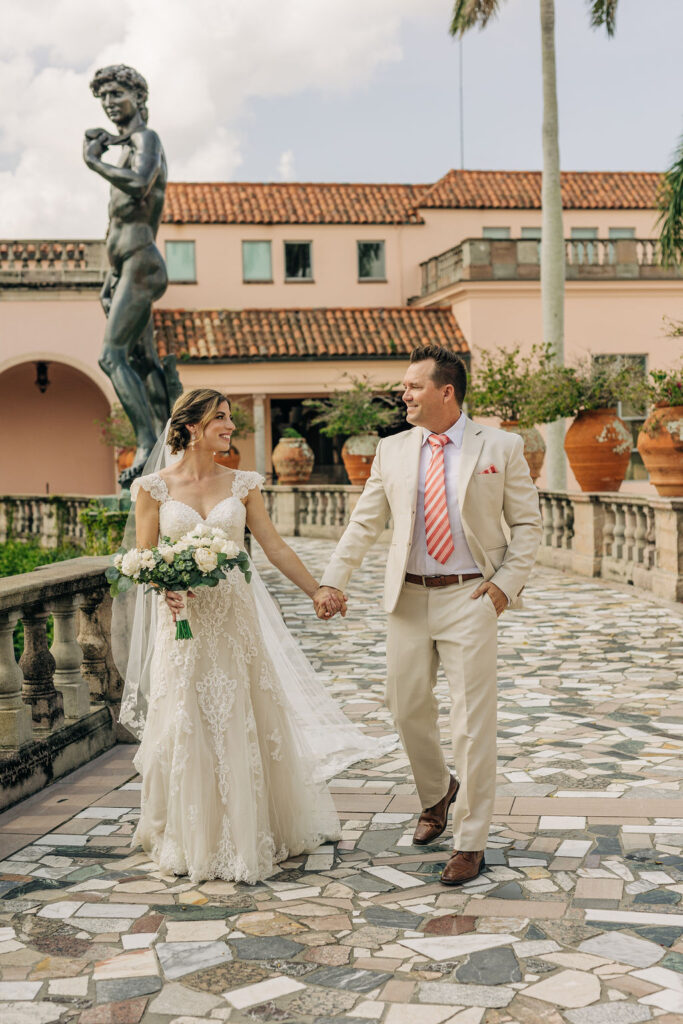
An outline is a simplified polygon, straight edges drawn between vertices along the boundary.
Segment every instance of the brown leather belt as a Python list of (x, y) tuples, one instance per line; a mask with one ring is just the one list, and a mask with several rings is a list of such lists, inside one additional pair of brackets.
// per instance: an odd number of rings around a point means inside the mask
[(430, 576), (423, 576), (410, 573), (406, 573), (405, 580), (410, 583), (421, 585), (430, 588), (439, 588), (462, 583), (474, 579), (483, 578), (481, 573), (470, 573), (450, 575)]

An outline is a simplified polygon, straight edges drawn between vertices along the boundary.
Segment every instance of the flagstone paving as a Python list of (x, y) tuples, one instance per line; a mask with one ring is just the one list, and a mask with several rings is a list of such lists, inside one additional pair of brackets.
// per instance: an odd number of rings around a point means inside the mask
[[(161, 874), (141, 851), (129, 849), (141, 795), (129, 746), (121, 745), (0, 817), (0, 1022), (7, 1024), (76, 1021), (80, 1024), (197, 1024), (201, 1021), (420, 1024), (628, 1024), (655, 1019), (664, 1024), (683, 1021), (683, 702), (677, 691), (683, 675), (683, 619), (677, 610), (595, 582), (538, 569), (526, 591), (526, 610), (506, 613), (500, 624), (498, 786), (485, 875), (458, 889), (441, 887), (437, 878), (449, 851), (449, 837), (425, 849), (410, 845), (419, 804), (402, 750), (351, 767), (331, 784), (344, 826), (342, 841), (281, 864), (277, 873), (257, 886), (215, 881), (197, 885)], [(349, 715), (378, 735), (392, 728), (382, 702), (384, 670), (384, 616), (379, 610), (383, 556), (379, 547), (352, 580), (348, 619), (319, 623), (304, 598), (270, 568), (264, 572), (289, 624)], [(313, 572), (321, 570), (333, 547), (330, 541), (293, 541)], [(446, 744), (446, 687), (438, 683)]]

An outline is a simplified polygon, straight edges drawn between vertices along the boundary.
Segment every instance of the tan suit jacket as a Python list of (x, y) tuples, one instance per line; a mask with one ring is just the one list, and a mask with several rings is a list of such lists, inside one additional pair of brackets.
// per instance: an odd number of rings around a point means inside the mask
[[(509, 597), (513, 608), (521, 607), (520, 593), (532, 568), (542, 532), (538, 493), (531, 479), (520, 436), (490, 427), (476, 424), (467, 419), (459, 465), (458, 496), (463, 529), (472, 555), (484, 578), (497, 584)], [(393, 532), (387, 560), (384, 589), (384, 610), (392, 612), (398, 600), (404, 581), (412, 540), (417, 500), (419, 465), (423, 433), (420, 427), (380, 440), (370, 476), (322, 578), (321, 584), (345, 590), (353, 570), (360, 565), (368, 549), (384, 529), (390, 515), (393, 521)], [(509, 531), (509, 541), (503, 528), (503, 519)], [(497, 472), (483, 472), (493, 465)]]

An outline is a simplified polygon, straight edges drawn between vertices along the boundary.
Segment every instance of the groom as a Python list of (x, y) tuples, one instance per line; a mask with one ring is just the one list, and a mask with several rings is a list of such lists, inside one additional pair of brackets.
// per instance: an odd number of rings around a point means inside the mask
[[(393, 530), (384, 583), (384, 606), (388, 616), (386, 699), (411, 765), (423, 809), (412, 841), (425, 845), (443, 834), (453, 802), (454, 851), (440, 877), (444, 884), (457, 885), (476, 877), (485, 865), (484, 854), (493, 808), (496, 779), (496, 659), (497, 619), (507, 606), (521, 607), (520, 594), (532, 567), (541, 535), (539, 501), (523, 453), (520, 436), (471, 422), (462, 411), (467, 381), (465, 365), (456, 354), (437, 345), (414, 349), (403, 383), (406, 418), (413, 429), (380, 440), (370, 477), (325, 572), (315, 601), (318, 616), (327, 619), (333, 606), (345, 612), (344, 588), (391, 515)], [(450, 721), (457, 778), (449, 772), (441, 749), (435, 683), (439, 663), (443, 666), (451, 697)]]

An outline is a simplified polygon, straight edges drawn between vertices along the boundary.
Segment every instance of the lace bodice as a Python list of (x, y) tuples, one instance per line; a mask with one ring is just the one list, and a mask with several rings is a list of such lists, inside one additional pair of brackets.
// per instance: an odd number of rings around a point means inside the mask
[(200, 523), (221, 528), (228, 534), (228, 538), (243, 548), (246, 519), (246, 509), (243, 500), (251, 489), (263, 486), (264, 478), (257, 472), (235, 470), (234, 474), (231, 494), (213, 506), (206, 518), (190, 505), (171, 497), (164, 479), (159, 473), (150, 474), (136, 479), (131, 486), (131, 499), (136, 500), (140, 486), (148, 491), (153, 499), (160, 502), (159, 517), (160, 536), (167, 537), (174, 541)]

